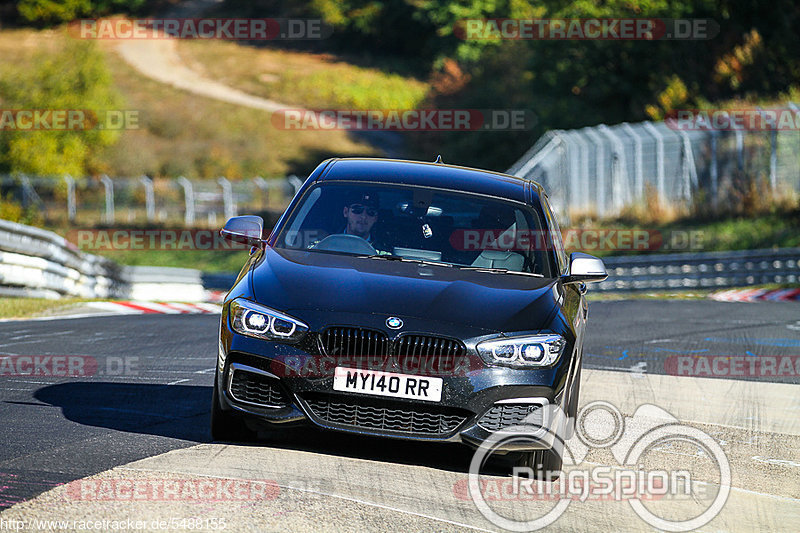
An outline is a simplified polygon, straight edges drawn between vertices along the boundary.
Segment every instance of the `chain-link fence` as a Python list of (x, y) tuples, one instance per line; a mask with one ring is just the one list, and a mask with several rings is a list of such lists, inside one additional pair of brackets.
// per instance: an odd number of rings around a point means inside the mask
[[(506, 172), (537, 181), (544, 186), (555, 209), (565, 218), (578, 214), (605, 216), (618, 215), (624, 208), (646, 200), (648, 194), (665, 205), (688, 206), (698, 201), (710, 209), (727, 206), (755, 190), (757, 195), (764, 190), (777, 197), (795, 196), (800, 190), (800, 109), (794, 103), (786, 106), (791, 122), (783, 127), (747, 129), (747, 119), (743, 127), (722, 129), (714, 126), (714, 122), (690, 122), (688, 127), (675, 120), (589, 127), (577, 130), (550, 130)], [(748, 120), (764, 110), (749, 110)]]
[(192, 180), (182, 177), (174, 179), (152, 179), (146, 176), (135, 178), (111, 178), (107, 176), (76, 179), (70, 176), (46, 177), (20, 175), (0, 176), (0, 194), (4, 200), (12, 202), (24, 209), (33, 211), (49, 225), (75, 224), (79, 225), (148, 224), (154, 223), (183, 224), (187, 226), (219, 226), (228, 218), (240, 213), (274, 211), (282, 211), (303, 182), (295, 176), (267, 179), (261, 177), (233, 182), (223, 177), (213, 180)]

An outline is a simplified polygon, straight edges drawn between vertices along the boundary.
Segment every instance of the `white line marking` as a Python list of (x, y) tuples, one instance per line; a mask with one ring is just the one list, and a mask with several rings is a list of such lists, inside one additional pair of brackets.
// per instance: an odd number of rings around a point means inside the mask
[(181, 379), (174, 381), (167, 384), (168, 385), (175, 385), (184, 382), (190, 381), (190, 379)]
[(758, 462), (775, 465), (787, 466), (796, 467), (800, 467), (800, 463), (794, 461), (788, 460), (779, 459), (771, 458), (767, 458), (760, 456), (753, 456), (752, 459)]

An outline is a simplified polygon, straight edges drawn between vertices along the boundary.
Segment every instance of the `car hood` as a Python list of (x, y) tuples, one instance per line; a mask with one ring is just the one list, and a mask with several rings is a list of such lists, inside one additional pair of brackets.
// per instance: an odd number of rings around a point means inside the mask
[[(423, 266), (415, 263), (374, 259), (329, 253), (267, 248), (251, 272), (254, 296), (259, 303), (287, 312), (307, 310), (318, 316), (323, 312), (342, 316), (356, 314), (376, 314), (386, 316), (411, 317), (440, 323), (447, 322), (475, 331), (488, 333), (538, 330), (547, 328), (557, 303), (556, 280), (518, 275), (481, 272), (436, 266)], [(338, 323), (335, 315), (327, 323)]]

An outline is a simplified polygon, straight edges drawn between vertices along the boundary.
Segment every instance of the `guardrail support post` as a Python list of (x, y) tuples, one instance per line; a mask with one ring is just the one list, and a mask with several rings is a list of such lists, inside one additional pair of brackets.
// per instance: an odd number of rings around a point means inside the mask
[(191, 226), (194, 224), (195, 216), (195, 211), (193, 187), (191, 182), (183, 176), (180, 176), (177, 180), (183, 189), (184, 190), (185, 206), (185, 213), (184, 220), (186, 226)]
[(115, 220), (114, 192), (113, 187), (113, 181), (106, 175), (102, 175), (100, 179), (104, 186), (105, 190), (105, 222), (109, 224), (113, 224)]
[(77, 208), (76, 203), (76, 186), (75, 179), (70, 175), (69, 174), (62, 176), (67, 186), (67, 206), (68, 222), (74, 222), (76, 218), (76, 212)]
[(148, 222), (152, 222), (155, 218), (154, 188), (152, 179), (145, 175), (142, 175), (139, 179), (145, 189), (146, 216)]

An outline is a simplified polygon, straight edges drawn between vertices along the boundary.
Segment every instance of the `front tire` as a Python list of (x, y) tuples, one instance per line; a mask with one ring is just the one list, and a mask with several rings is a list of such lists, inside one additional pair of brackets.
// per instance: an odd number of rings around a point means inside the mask
[(249, 429), (242, 418), (225, 411), (221, 407), (221, 393), (218, 383), (218, 378), (215, 371), (215, 378), (212, 397), (212, 405), (210, 423), (212, 440), (224, 442), (247, 442), (255, 440), (257, 434)]

